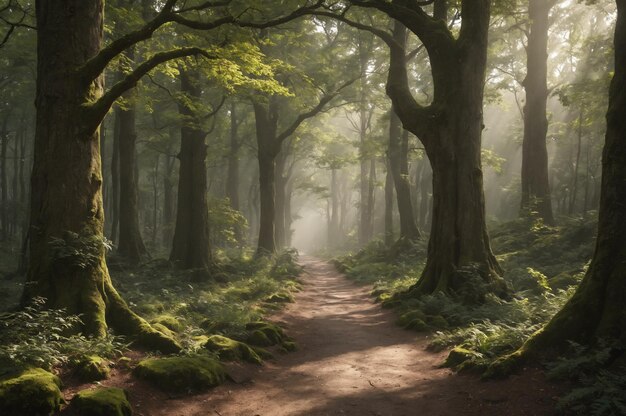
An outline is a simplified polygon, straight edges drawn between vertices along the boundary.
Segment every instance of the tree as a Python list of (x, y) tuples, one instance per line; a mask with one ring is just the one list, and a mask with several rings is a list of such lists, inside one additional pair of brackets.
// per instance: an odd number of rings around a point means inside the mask
[(536, 211), (546, 224), (554, 225), (548, 167), (548, 154), (546, 144), (548, 125), (546, 110), (548, 95), (547, 80), (548, 34), (550, 9), (555, 5), (555, 0), (530, 0), (528, 12), (530, 21), (530, 28), (528, 33), (527, 54), (527, 73), (523, 83), (526, 93), (526, 102), (524, 108), (524, 133), (522, 157), (522, 172), (521, 177), (522, 191), (521, 208), (523, 216)]
[(207, 154), (206, 133), (202, 130), (198, 114), (194, 110), (193, 103), (199, 100), (201, 96), (198, 73), (191, 69), (182, 69), (180, 75), (181, 92), (187, 97), (179, 105), (180, 113), (183, 118), (183, 125), (181, 129), (181, 149), (179, 154), (180, 166), (176, 223), (170, 260), (179, 267), (185, 269), (190, 269), (194, 268), (208, 270), (213, 263), (210, 244), (209, 231), (209, 210), (207, 198), (207, 176), (206, 158)]
[(491, 2), (487, 0), (462, 0), (460, 8), (461, 24), (457, 38), (447, 26), (447, 5), (445, 0), (435, 0), (433, 16), (428, 15), (419, 2), (400, 0), (389, 2), (378, 0), (351, 0), (351, 5), (380, 11), (400, 22), (421, 40), (429, 55), (434, 86), (434, 95), (431, 105), (421, 106), (411, 94), (404, 51), (387, 31), (352, 21), (345, 17), (345, 10), (330, 12), (310, 12), (340, 19), (359, 29), (368, 30), (382, 38), (390, 48), (390, 67), (386, 90), (405, 128), (419, 138), (425, 148), (433, 169), (433, 211), (427, 263), (420, 279), (410, 290), (410, 294), (418, 295), (439, 292), (456, 293), (466, 282), (464, 270), (479, 274), (495, 293), (506, 293), (506, 287), (500, 276), (502, 271), (491, 249), (486, 227), (481, 160), (481, 137), (483, 126), (483, 100)]
[(525, 359), (545, 354), (551, 350), (562, 349), (569, 340), (587, 345), (591, 345), (601, 339), (619, 341), (623, 343), (626, 338), (626, 313), (623, 304), (626, 293), (626, 266), (626, 188), (623, 183), (626, 176), (626, 122), (623, 116), (626, 111), (626, 0), (616, 0), (618, 12), (614, 37), (615, 69), (609, 92), (609, 107), (606, 115), (607, 125), (603, 155), (603, 163), (598, 232), (595, 250), (590, 266), (575, 294), (545, 327), (532, 336), (516, 353), (495, 364), (491, 372), (507, 370), (511, 364), (518, 364)]
[[(110, 326), (122, 333), (135, 336), (140, 342), (163, 351), (175, 351), (180, 348), (173, 340), (152, 328), (147, 322), (131, 311), (112, 285), (105, 259), (105, 253), (108, 244), (103, 235), (102, 171), (101, 167), (99, 126), (115, 101), (138, 82), (148, 72), (164, 62), (193, 55), (212, 59), (216, 56), (196, 47), (179, 48), (153, 54), (104, 93), (103, 71), (116, 58), (138, 42), (149, 39), (158, 28), (171, 21), (199, 29), (209, 30), (225, 24), (248, 25), (227, 14), (212, 21), (195, 22), (183, 16), (186, 11), (210, 10), (225, 4), (208, 2), (193, 8), (176, 8), (177, 0), (168, 0), (154, 18), (138, 29), (102, 47), (104, 4), (103, 0), (69, 0), (64, 2), (40, 0), (36, 2), (38, 54), (36, 105), (37, 109), (30, 221), (30, 249), (31, 257), (23, 303), (36, 296), (46, 297), (49, 307), (64, 308), (70, 313), (82, 315), (85, 333), (103, 336)], [(256, 26), (279, 24), (302, 14), (303, 10), (291, 14)]]

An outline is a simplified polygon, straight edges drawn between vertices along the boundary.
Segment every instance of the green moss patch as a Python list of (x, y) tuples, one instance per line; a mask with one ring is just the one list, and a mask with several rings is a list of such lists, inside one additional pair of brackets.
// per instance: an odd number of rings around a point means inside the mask
[(132, 408), (128, 400), (128, 396), (125, 390), (117, 388), (100, 388), (94, 389), (84, 390), (80, 392), (72, 399), (71, 406), (78, 416), (132, 416)]
[(482, 358), (482, 355), (474, 351), (470, 350), (461, 347), (457, 347), (452, 349), (449, 354), (444, 363), (444, 367), (454, 368), (455, 369), (465, 363), (469, 361), (476, 360)]
[(86, 356), (75, 362), (75, 373), (82, 381), (89, 382), (104, 380), (108, 378), (110, 374), (110, 367), (108, 361), (98, 356)]
[(230, 361), (244, 361), (258, 364), (262, 364), (262, 359), (253, 348), (244, 343), (219, 335), (214, 335), (209, 337), (204, 346), (207, 350), (216, 352), (221, 360)]
[(285, 335), (282, 329), (278, 326), (268, 322), (261, 321), (257, 322), (247, 323), (246, 328), (249, 332), (246, 342), (249, 344), (262, 347), (272, 346), (282, 344), (286, 339)]
[(169, 329), (170, 331), (179, 332), (183, 331), (185, 326), (178, 318), (171, 315), (160, 315), (150, 321), (153, 325), (158, 324)]
[(226, 378), (226, 373), (222, 365), (216, 360), (212, 358), (204, 356), (196, 356), (192, 357), (179, 357), (157, 358), (143, 360), (135, 367), (134, 372), (135, 376), (150, 383), (156, 387), (168, 392), (181, 393), (186, 393), (206, 390), (222, 383)]
[(51, 415), (58, 412), (63, 401), (60, 389), (61, 385), (60, 379), (53, 374), (42, 369), (31, 369), (23, 371), (18, 377), (11, 378), (6, 378), (0, 381), (0, 414), (7, 416), (44, 415)]

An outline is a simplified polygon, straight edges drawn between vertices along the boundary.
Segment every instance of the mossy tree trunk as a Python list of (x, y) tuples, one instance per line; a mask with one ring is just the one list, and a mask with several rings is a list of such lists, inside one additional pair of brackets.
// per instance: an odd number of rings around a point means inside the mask
[[(199, 119), (190, 106), (184, 102), (179, 104), (179, 110), (184, 122), (181, 132), (181, 146), (179, 156), (180, 163), (176, 223), (170, 260), (178, 267), (185, 269), (209, 269), (213, 262), (212, 257), (209, 230), (209, 213), (207, 195), (207, 170), (206, 163), (207, 147), (205, 142), (206, 134), (201, 128)], [(180, 76), (181, 84), (181, 91), (190, 100), (195, 101), (201, 99), (201, 91), (197, 74), (191, 70), (181, 70)]]
[(551, 349), (561, 348), (570, 340), (589, 345), (600, 339), (613, 339), (626, 343), (626, 310), (623, 303), (626, 298), (626, 207), (626, 121), (624, 117), (626, 113), (626, 0), (616, 0), (618, 11), (615, 36), (615, 73), (610, 87), (606, 137), (604, 146), (598, 233), (594, 255), (586, 275), (572, 298), (543, 329), (529, 339), (519, 352), (524, 356), (544, 354)]
[(99, 136), (99, 126), (115, 99), (137, 81), (130, 80), (125, 84), (117, 84), (117, 90), (103, 95), (103, 78), (101, 70), (85, 69), (90, 59), (97, 57), (102, 45), (104, 1), (100, 0), (70, 0), (62, 2), (50, 0), (38, 0), (36, 4), (38, 52), (36, 107), (37, 111), (32, 182), (30, 225), (30, 247), (31, 257), (23, 299), (25, 303), (34, 296), (44, 296), (49, 307), (66, 308), (69, 313), (82, 314), (85, 333), (103, 336), (109, 324), (122, 333), (137, 337), (142, 343), (164, 351), (175, 351), (180, 349), (175, 342), (154, 329), (146, 322), (131, 311), (113, 287), (106, 265), (103, 231), (102, 175)]
[(434, 97), (431, 105), (423, 106), (417, 103), (411, 93), (405, 61), (405, 52), (389, 33), (375, 28), (367, 28), (382, 38), (390, 47), (391, 62), (387, 84), (387, 92), (405, 129), (416, 135), (423, 144), (433, 169), (433, 213), (427, 263), (420, 279), (410, 290), (411, 295), (428, 294), (441, 291), (454, 294), (466, 284), (464, 268), (479, 273), (483, 280), (496, 292), (504, 292), (505, 286), (500, 276), (501, 270), (492, 252), (486, 227), (481, 160), (481, 138), (483, 126), (483, 95), (485, 78), (490, 10), (490, 0), (462, 0), (461, 5), (461, 25), (459, 34), (456, 38), (447, 27), (445, 2), (436, 3), (436, 16), (429, 16), (417, 2), (401, 1), (388, 2), (380, 0), (370, 1), (352, 0), (353, 5), (381, 10), (401, 23), (421, 39), (429, 55), (434, 83)]
[(528, 215), (535, 212), (543, 219), (546, 224), (553, 225), (554, 221), (549, 181), (548, 160), (546, 141), (548, 126), (546, 111), (548, 94), (547, 81), (548, 37), (550, 10), (554, 4), (554, 0), (530, 0), (529, 9), (530, 29), (526, 48), (527, 54), (527, 74), (523, 83), (526, 93), (526, 103), (524, 109), (524, 134), (522, 150), (522, 169), (521, 176), (522, 188), (521, 211), (522, 215)]

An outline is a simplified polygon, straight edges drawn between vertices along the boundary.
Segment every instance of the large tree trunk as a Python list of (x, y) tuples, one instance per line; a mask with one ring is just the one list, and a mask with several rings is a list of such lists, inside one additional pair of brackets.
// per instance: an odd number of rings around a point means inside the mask
[[(207, 169), (206, 165), (207, 147), (205, 143), (206, 134), (202, 131), (193, 109), (188, 105), (182, 102), (179, 106), (179, 111), (185, 122), (181, 130), (181, 146), (179, 155), (180, 165), (176, 222), (170, 260), (178, 267), (185, 269), (209, 269), (213, 262), (209, 234), (209, 215), (207, 195)], [(188, 99), (195, 100), (201, 98), (201, 91), (196, 74), (187, 70), (181, 70), (180, 76), (181, 84), (181, 91)]]
[[(148, 254), (143, 241), (140, 230), (138, 206), (138, 190), (136, 170), (136, 106), (134, 102), (136, 94), (135, 90), (131, 90), (124, 95), (128, 102), (125, 108), (117, 107), (116, 116), (119, 120), (119, 144), (119, 230), (118, 253), (131, 263), (135, 264), (146, 258)], [(134, 59), (134, 52), (131, 48), (126, 55), (129, 60)]]
[(549, 178), (546, 138), (548, 127), (546, 112), (548, 94), (547, 83), (547, 56), (549, 21), (549, 14), (553, 3), (547, 0), (530, 0), (529, 6), (530, 30), (528, 37), (527, 54), (527, 74), (523, 83), (526, 93), (526, 103), (524, 109), (524, 133), (522, 157), (522, 171), (521, 175), (522, 189), (521, 211), (523, 216), (535, 212), (549, 225), (554, 225)]
[(45, 297), (49, 307), (66, 309), (68, 313), (81, 314), (85, 333), (105, 336), (108, 324), (122, 333), (136, 336), (143, 343), (167, 352), (180, 349), (176, 343), (151, 327), (148, 323), (132, 312), (113, 287), (105, 261), (105, 245), (103, 232), (104, 216), (102, 201), (102, 174), (98, 125), (102, 120), (87, 109), (90, 102), (102, 95), (104, 78), (100, 75), (92, 81), (76, 75), (76, 70), (99, 51), (102, 43), (104, 2), (100, 0), (69, 0), (62, 2), (50, 0), (40, 0), (36, 2), (38, 51), (36, 108), (37, 114), (32, 180), (30, 229), (30, 245), (31, 259), (23, 299), (24, 304), (35, 296)]
[(624, 343), (626, 339), (626, 310), (623, 303), (626, 298), (626, 218), (626, 182), (626, 121), (623, 116), (626, 112), (626, 0), (617, 0), (618, 14), (615, 36), (615, 73), (610, 88), (606, 139), (603, 154), (603, 165), (598, 231), (595, 252), (588, 271), (573, 297), (564, 307), (546, 326), (529, 340), (517, 355), (527, 356), (545, 354), (547, 350), (561, 348), (570, 340), (587, 345), (601, 339), (614, 339)]
[[(501, 270), (491, 250), (486, 225), (481, 162), (481, 137), (483, 126), (483, 94), (487, 52), (487, 38), (490, 15), (490, 0), (469, 1), (465, 0), (462, 9), (462, 26), (459, 37), (455, 40), (442, 29), (441, 22), (434, 22), (421, 16), (422, 22), (411, 20), (413, 15), (395, 6), (384, 6), (384, 10), (403, 23), (424, 41), (430, 57), (435, 85), (434, 104), (429, 107), (420, 107), (412, 97), (408, 84), (404, 48), (392, 46), (387, 91), (405, 128), (415, 134), (423, 143), (433, 169), (433, 214), (427, 262), (421, 278), (410, 290), (410, 294), (419, 295), (440, 292), (456, 294), (463, 290), (468, 281), (467, 274), (478, 274), (496, 293), (505, 293), (505, 284), (499, 276)], [(425, 29), (424, 24), (433, 25)]]

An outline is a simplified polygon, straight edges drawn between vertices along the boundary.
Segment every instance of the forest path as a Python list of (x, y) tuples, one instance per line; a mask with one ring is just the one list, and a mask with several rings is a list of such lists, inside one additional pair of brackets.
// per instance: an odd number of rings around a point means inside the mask
[(425, 350), (427, 337), (396, 327), (393, 313), (372, 302), (369, 286), (359, 286), (348, 280), (325, 261), (303, 256), (301, 262), (306, 269), (302, 276), (303, 289), (296, 297), (296, 302), (271, 319), (285, 325), (288, 333), (298, 343), (298, 351), (278, 356), (261, 366), (235, 367), (238, 383), (227, 383), (203, 395), (146, 403), (136, 409), (136, 414), (177, 416), (208, 415), (226, 416), (335, 415), (374, 416), (505, 415), (548, 415), (553, 413), (555, 389), (545, 382), (539, 371), (531, 370), (503, 381), (482, 382), (471, 376), (455, 375), (448, 370), (438, 368), (446, 353), (434, 354)]

